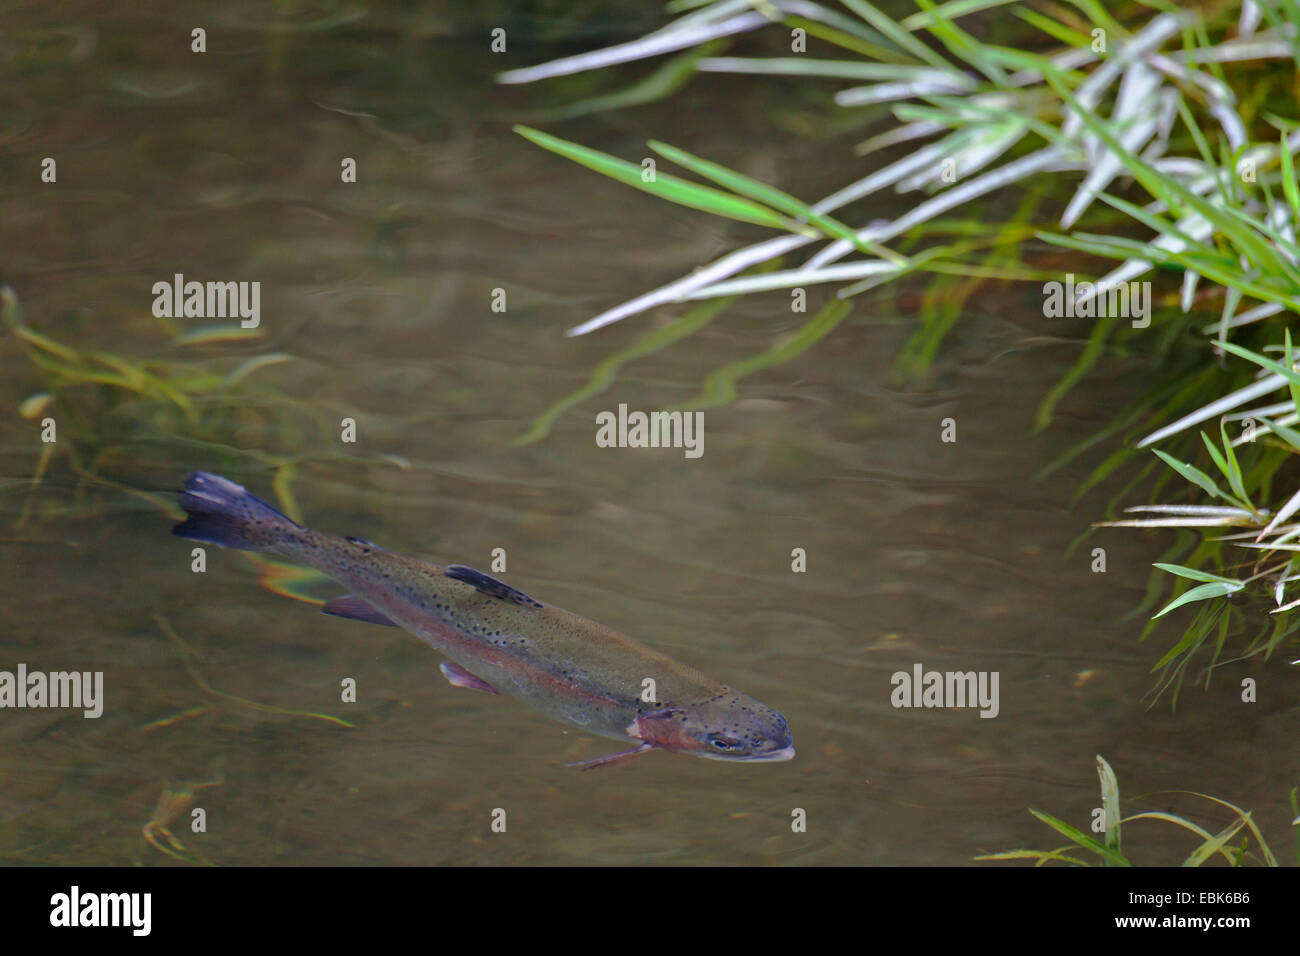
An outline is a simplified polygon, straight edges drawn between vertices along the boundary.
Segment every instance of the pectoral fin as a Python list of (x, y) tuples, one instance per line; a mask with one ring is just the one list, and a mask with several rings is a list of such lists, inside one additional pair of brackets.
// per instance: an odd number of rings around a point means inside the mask
[(479, 690), (498, 695), (499, 691), (485, 681), (456, 664), (449, 662), (442, 662), (439, 667), (446, 678), (452, 685), (466, 688)]
[(644, 743), (634, 748), (585, 761), (570, 763), (565, 766), (589, 770), (611, 765), (657, 748), (654, 744)]
[(364, 600), (354, 595), (349, 594), (330, 599), (322, 608), (323, 613), (362, 621), (385, 626), (398, 626)]

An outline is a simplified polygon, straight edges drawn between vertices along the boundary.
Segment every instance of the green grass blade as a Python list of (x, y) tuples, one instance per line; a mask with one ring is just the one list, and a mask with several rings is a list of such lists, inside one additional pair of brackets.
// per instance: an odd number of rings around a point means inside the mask
[(1300, 222), (1300, 187), (1297, 183), (1294, 161), (1287, 140), (1287, 136), (1284, 130), (1281, 135), (1279, 151), (1281, 170), (1281, 183), (1284, 195), (1292, 211), (1293, 221)]
[[(1224, 444), (1224, 454), (1228, 471), (1229, 482), (1235, 494), (1250, 507), (1252, 511), (1256, 510), (1246, 489), (1242, 471), (1233, 446), (1227, 434), (1225, 421), (1221, 419), (1220, 424), (1221, 438)], [(1207, 437), (1207, 444), (1212, 444)]]
[(1118, 854), (1121, 850), (1121, 824), (1122, 818), (1117, 777), (1108, 762), (1101, 755), (1096, 755), (1096, 759), (1106, 824), (1106, 846)]
[(1210, 795), (1193, 791), (1181, 791), (1218, 804), (1234, 811), (1256, 839), (1267, 865), (1271, 867), (1278, 867), (1278, 862), (1254, 821), (1251, 813), (1229, 802)]
[(823, 230), (829, 237), (850, 240), (862, 253), (877, 255), (901, 265), (907, 260), (887, 249), (859, 239), (852, 229), (832, 218), (817, 212), (809, 206), (791, 195), (713, 162), (701, 158), (665, 143), (652, 140), (648, 145), (662, 156), (736, 193), (793, 216), (802, 218)]
[[(1295, 360), (1289, 328), (1285, 328), (1284, 333), (1284, 364), (1286, 368), (1295, 368)], [(1289, 390), (1296, 413), (1300, 415), (1300, 382), (1288, 381)]]
[[(1152, 617), (1159, 618), (1179, 607), (1189, 603), (1221, 597), (1241, 590), (1244, 585), (1237, 583), (1213, 582), (1189, 589), (1158, 612)], [(1163, 657), (1155, 666), (1156, 670), (1187, 648), (1181, 643)]]
[(1048, 814), (1030, 807), (1031, 814), (1081, 847), (1087, 849), (1096, 854), (1112, 866), (1128, 867), (1132, 865), (1123, 854), (1101, 843), (1074, 827)]
[(517, 124), (514, 131), (539, 146), (611, 178), (667, 201), (730, 219), (805, 234), (809, 230), (769, 209), (749, 200), (656, 171), (655, 175), (647, 182), (642, 167), (599, 151)]
[(1153, 449), (1154, 453), (1179, 474), (1187, 480), (1199, 486), (1210, 496), (1228, 498), (1215, 482), (1208, 475), (1191, 465), (1181, 462), (1159, 449)]
[(893, 19), (865, 0), (842, 0), (845, 6), (860, 16), (874, 28), (905, 51), (936, 68), (953, 71), (953, 67), (946, 61)]
[(1057, 860), (1085, 867), (1090, 865), (1085, 861), (1066, 855), (1074, 847), (1064, 847), (1051, 851), (1019, 850), (980, 855), (972, 858), (977, 861), (1002, 861), (1031, 859), (1036, 861), (1036, 865), (1040, 866), (1045, 863)]
[(1190, 854), (1183, 863), (1183, 867), (1198, 867), (1216, 853), (1220, 852), (1223, 846), (1242, 829), (1246, 821), (1243, 819), (1239, 819), (1218, 834), (1205, 841)]
[(1216, 582), (1232, 584), (1241, 584), (1235, 579), (1229, 578), (1200, 570), (1179, 565), (1160, 562), (1154, 562), (1153, 566), (1169, 573), (1200, 582)]
[(1248, 360), (1266, 369), (1282, 376), (1291, 384), (1300, 386), (1300, 373), (1288, 366), (1274, 361), (1231, 342), (1222, 342), (1221, 347), (1225, 350)]

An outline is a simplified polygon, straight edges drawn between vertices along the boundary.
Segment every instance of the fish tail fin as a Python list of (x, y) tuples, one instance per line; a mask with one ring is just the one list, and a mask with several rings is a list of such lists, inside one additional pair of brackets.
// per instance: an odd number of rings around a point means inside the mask
[(178, 536), (229, 548), (264, 551), (271, 550), (290, 533), (305, 530), (278, 510), (250, 493), (243, 487), (218, 475), (204, 472), (193, 472), (188, 475), (179, 502), (188, 515), (185, 521), (173, 527), (172, 533)]

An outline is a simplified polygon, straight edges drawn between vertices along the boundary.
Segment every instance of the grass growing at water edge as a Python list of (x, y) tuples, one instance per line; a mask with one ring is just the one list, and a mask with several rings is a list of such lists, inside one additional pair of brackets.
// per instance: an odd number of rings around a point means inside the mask
[[(1030, 808), (1032, 815), (1069, 840), (1067, 844), (1048, 850), (1019, 849), (974, 857), (982, 861), (1033, 861), (1037, 867), (1056, 862), (1079, 866), (1095, 865), (1129, 867), (1137, 865), (1130, 854), (1134, 840), (1132, 823), (1148, 820), (1173, 825), (1188, 831), (1200, 840), (1180, 863), (1185, 867), (1198, 867), (1213, 861), (1221, 861), (1232, 867), (1248, 865), (1279, 866), (1278, 861), (1250, 812), (1219, 798), (1189, 791), (1175, 791), (1197, 797), (1232, 811), (1234, 819), (1214, 832), (1185, 817), (1161, 810), (1140, 812), (1126, 817), (1122, 815), (1118, 778), (1107, 761), (1098, 754), (1096, 758), (1101, 794), (1101, 804), (1095, 812), (1091, 830), (1095, 836), (1043, 811)], [(1293, 788), (1289, 795), (1294, 827), (1300, 827), (1300, 790)], [(1296, 830), (1295, 861), (1300, 864), (1300, 829)], [(1127, 832), (1130, 853), (1124, 851), (1122, 835)]]
[[(1206, 360), (1181, 383), (1162, 384), (1156, 409), (1140, 407), (1077, 450), (1119, 437), (1124, 444), (1097, 467), (1087, 487), (1113, 475), (1148, 443), (1167, 442), (1157, 454), (1172, 471), (1224, 504), (1172, 503), (1135, 508), (1158, 517), (1109, 523), (1146, 527), (1242, 527), (1259, 560), (1225, 563), (1224, 539), (1205, 538), (1178, 563), (1163, 560), (1147, 601), (1172, 588), (1172, 599), (1153, 619), (1195, 603), (1195, 618), (1157, 664), (1156, 696), (1171, 688), (1173, 701), (1203, 647), (1214, 646), (1204, 677), (1226, 661), (1273, 652), (1296, 632), (1284, 590), (1295, 578), (1288, 554), (1300, 549), (1286, 520), (1300, 507), (1300, 491), (1277, 502), (1272, 484), (1294, 452), (1300, 406), (1239, 408), (1294, 385), (1288, 345), (1283, 363), (1264, 364), (1265, 353), (1282, 351), (1280, 316), (1300, 310), (1300, 195), (1293, 156), (1300, 148), (1300, 122), (1293, 115), (1300, 50), (1300, 7), (1292, 0), (1219, 5), (1202, 14), (1162, 1), (1123, 24), (1102, 3), (1080, 0), (1044, 11), (994, 0), (918, 1), (919, 12), (896, 22), (865, 0), (843, 0), (843, 9), (806, 0), (677, 0), (667, 6), (677, 19), (641, 39), (502, 75), (506, 83), (534, 82), (670, 53), (674, 78), (686, 71), (794, 77), (813, 83), (842, 82), (833, 101), (869, 126), (887, 110), (893, 121), (858, 144), (862, 157), (907, 144), (910, 151), (814, 203), (676, 146), (650, 139), (648, 149), (697, 178), (668, 175), (542, 131), (519, 127), (520, 134), (552, 152), (664, 200), (776, 232), (569, 329), (580, 336), (660, 306), (830, 284), (842, 302), (923, 271), (945, 292), (926, 299), (919, 327), (899, 366), (923, 374), (971, 295), (989, 281), (1061, 280), (1048, 254), (1027, 255), (1028, 238), (1092, 262), (1119, 261), (1074, 302), (1075, 309), (1143, 276), (1180, 279), (1140, 328), (1109, 315), (1093, 321), (1076, 362), (1038, 406), (1037, 426), (1047, 427), (1058, 404), (1098, 362), (1120, 350), (1141, 350), (1156, 363), (1198, 342)], [(813, 47), (780, 57), (699, 55), (739, 34), (766, 28), (804, 31)], [(944, 217), (1016, 188), (1025, 199), (1007, 222), (970, 224)], [(888, 189), (919, 197), (910, 212), (885, 222), (852, 207)], [(985, 15), (982, 28), (1018, 17), (1017, 46), (977, 39), (960, 21)], [(1240, 606), (1242, 595), (1271, 589), (1276, 604), (1266, 624)], [(1254, 416), (1263, 438), (1237, 456), (1242, 441), (1225, 426)], [(1184, 428), (1219, 417), (1218, 442), (1189, 440)], [(1237, 362), (1217, 372), (1212, 357), (1226, 353), (1271, 373), (1238, 386), (1254, 370)], [(692, 332), (684, 318), (649, 348), (668, 348)], [(1055, 229), (1042, 228), (1047, 200), (1068, 197)], [(545, 423), (591, 394), (590, 383), (538, 419)], [(1168, 480), (1144, 465), (1137, 477), (1160, 491)], [(613, 361), (592, 378), (607, 387), (621, 362)], [(1199, 312), (1216, 306), (1217, 320), (1197, 323)], [(1206, 468), (1222, 473), (1227, 492), (1209, 479)]]

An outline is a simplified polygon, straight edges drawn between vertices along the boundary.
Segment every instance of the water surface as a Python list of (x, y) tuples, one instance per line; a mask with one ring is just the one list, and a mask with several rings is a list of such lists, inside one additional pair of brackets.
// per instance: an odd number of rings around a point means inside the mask
[[(273, 27), (266, 4), (217, 4), (164, 15), (77, 4), (21, 4), (7, 19), (12, 103), (0, 117), (3, 267), (33, 327), (76, 346), (227, 371), (257, 354), (292, 357), (254, 372), (259, 389), (303, 403), (285, 418), (251, 398), (226, 430), (231, 446), (302, 458), (292, 489), (309, 523), (438, 561), (488, 567), (494, 547), (506, 549), (511, 584), (646, 641), (785, 712), (797, 738), (793, 763), (745, 766), (660, 754), (585, 775), (563, 767), (611, 748), (505, 700), (449, 687), (432, 652), (410, 635), (325, 616), (258, 587), (256, 568), (239, 554), (211, 549), (207, 574), (190, 572), (190, 545), (168, 535), (169, 518), (132, 491), (172, 491), (191, 467), (222, 471), (269, 497), (272, 466), (191, 441), (88, 388), (78, 392), (103, 435), (78, 463), (112, 482), (81, 481), (63, 453), (34, 493), (39, 427), (12, 411), (44, 383), (10, 334), (2, 340), (4, 467), (1, 668), (103, 670), (108, 702), (98, 721), (57, 710), (0, 713), (0, 860), (10, 863), (171, 863), (141, 837), (164, 788), (201, 783), (208, 833), (175, 832), (185, 847), (218, 864), (457, 863), (964, 864), (979, 852), (1062, 843), (1025, 810), (1037, 806), (1085, 827), (1098, 800), (1093, 755), (1110, 760), (1128, 798), (1170, 787), (1203, 790), (1250, 809), (1284, 849), (1297, 718), (1282, 662), (1249, 662), (1148, 710), (1152, 663), (1177, 636), (1170, 627), (1137, 644), (1147, 568), (1170, 540), (1117, 533), (1067, 552), (1105, 500), (1068, 501), (1094, 457), (1033, 483), (1030, 476), (1143, 393), (1142, 370), (1119, 364), (1076, 389), (1047, 433), (1032, 432), (1033, 407), (1075, 358), (1085, 329), (1043, 318), (1034, 288), (990, 287), (971, 299), (928, 379), (908, 381), (893, 371), (928, 287), (925, 278), (858, 301), (852, 317), (798, 362), (744, 380), (737, 403), (705, 413), (705, 455), (597, 448), (594, 414), (612, 408), (653, 409), (691, 400), (710, 370), (775, 343), (802, 324), (783, 294), (748, 299), (678, 347), (628, 366), (609, 391), (565, 414), (544, 441), (514, 446), (537, 413), (583, 383), (597, 363), (683, 311), (668, 307), (578, 340), (562, 330), (762, 234), (653, 200), (541, 152), (508, 130), (520, 118), (634, 160), (656, 136), (814, 198), (873, 168), (851, 157), (852, 133), (796, 137), (795, 123), (815, 124), (815, 97), (766, 102), (748, 82), (705, 76), (669, 103), (561, 124), (537, 116), (554, 95), (493, 87), (491, 72), (573, 50), (545, 37), (543, 17), (511, 21), (523, 48), (501, 61), (485, 53), (490, 14), (451, 16), (320, 6)], [(179, 348), (150, 312), (152, 284), (174, 275), (262, 282), (262, 338)], [(892, 709), (890, 676), (920, 661), (927, 669), (1000, 672), (1001, 713)], [(1192, 847), (1184, 831), (1148, 823), (1138, 860), (1175, 862)], [(1182, 808), (1210, 828), (1231, 818), (1185, 799), (1156, 794), (1125, 808)], [(578, 46), (624, 38), (644, 24), (594, 23)], [(222, 696), (347, 719), (356, 726), (261, 710)], [(1273, 689), (1252, 707), (1236, 703), (1243, 675)], [(208, 23), (209, 53), (189, 53), (188, 30)], [(1093, 575), (1088, 550), (1105, 544), (1109, 571)], [(44, 156), (58, 159), (57, 185), (36, 178)], [(359, 183), (339, 183), (341, 158), (357, 159)], [(341, 418), (356, 419), (358, 442), (339, 442)], [(358, 703), (338, 701), (343, 678), (356, 679)], [(808, 572), (791, 573), (791, 549), (806, 549)], [(507, 810), (507, 833), (489, 832), (493, 809)], [(808, 833), (791, 833), (793, 809), (808, 811)], [(957, 443), (938, 440), (946, 417), (957, 420)], [(160, 614), (190, 650), (164, 635)]]

